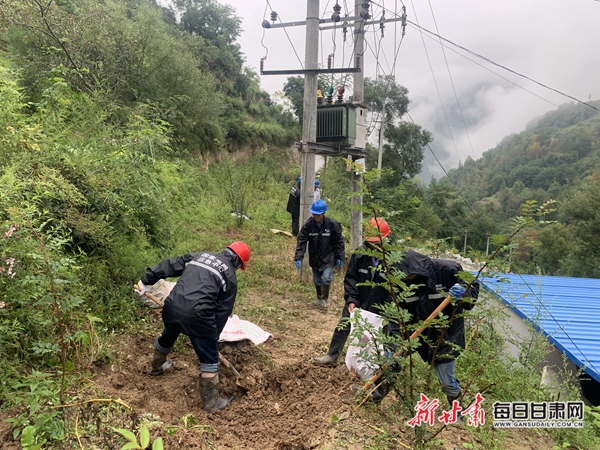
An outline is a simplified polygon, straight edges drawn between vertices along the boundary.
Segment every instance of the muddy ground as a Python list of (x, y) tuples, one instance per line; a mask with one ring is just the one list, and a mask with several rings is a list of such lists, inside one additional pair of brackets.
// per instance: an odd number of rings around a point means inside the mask
[[(78, 427), (63, 448), (90, 449), (120, 449), (125, 442), (111, 427), (135, 430), (141, 422), (149, 425), (152, 440), (163, 437), (165, 449), (216, 449), (281, 450), (391, 448), (403, 449), (412, 448), (411, 440), (414, 433), (394, 410), (395, 394), (390, 394), (381, 405), (367, 404), (356, 411), (351, 386), (361, 382), (341, 363), (335, 368), (323, 368), (312, 363), (313, 356), (324, 354), (343, 306), (342, 273), (336, 273), (329, 308), (325, 311), (314, 306), (312, 289), (286, 288), (266, 299), (264, 294), (250, 294), (236, 305), (236, 312), (242, 320), (252, 316), (255, 322), (273, 335), (267, 342), (257, 347), (248, 342), (221, 345), (221, 353), (240, 371), (246, 390), (237, 386), (233, 374), (225, 367), (220, 374), (221, 396), (234, 396), (234, 401), (224, 410), (209, 414), (203, 411), (198, 389), (198, 360), (190, 344), (182, 336), (171, 356), (175, 365), (160, 377), (148, 376), (154, 341), (162, 329), (160, 311), (141, 306), (140, 313), (147, 317), (135, 334), (115, 342), (113, 362), (96, 362), (92, 367), (88, 387), (79, 397), (84, 403), (70, 408), (69, 414)], [(435, 448), (451, 449), (463, 448), (462, 443), (472, 443), (473, 448), (485, 448), (477, 438), (461, 427), (448, 426), (437, 435)], [(512, 449), (550, 449), (552, 444), (539, 436), (531, 442), (522, 434), (509, 444)], [(21, 449), (20, 445), (13, 442), (10, 424), (3, 423), (0, 427), (0, 441), (4, 450)], [(384, 446), (374, 446), (379, 436), (385, 436)], [(296, 275), (290, 267), (290, 277)]]
[[(148, 377), (149, 359), (153, 350), (154, 335), (140, 336), (125, 345), (125, 363), (99, 369), (96, 375), (96, 383), (110, 396), (118, 396), (141, 414), (151, 414), (163, 423), (183, 426), (182, 419), (191, 413), (198, 424), (210, 427), (198, 433), (191, 429), (171, 437), (163, 436), (167, 442), (191, 449), (209, 448), (209, 444), (219, 448), (242, 449), (300, 449), (321, 447), (330, 440), (329, 432), (332, 427), (328, 421), (334, 413), (341, 414), (347, 409), (340, 396), (349, 389), (356, 378), (342, 366), (332, 369), (316, 367), (310, 361), (310, 350), (292, 333), (286, 336), (274, 336), (258, 348), (246, 341), (236, 344), (221, 344), (221, 352), (241, 374), (243, 386), (250, 387), (247, 391), (237, 386), (232, 372), (224, 368), (220, 375), (221, 396), (234, 396), (234, 401), (225, 410), (209, 414), (203, 412), (198, 390), (198, 360), (190, 344), (184, 342), (173, 356), (174, 367), (159, 377)], [(156, 329), (160, 329), (160, 316), (153, 311)]]

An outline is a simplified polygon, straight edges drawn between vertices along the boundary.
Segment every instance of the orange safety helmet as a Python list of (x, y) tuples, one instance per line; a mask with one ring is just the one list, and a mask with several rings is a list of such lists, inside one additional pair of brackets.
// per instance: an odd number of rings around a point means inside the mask
[(232, 243), (227, 247), (235, 253), (239, 257), (242, 262), (242, 266), (240, 268), (243, 270), (245, 270), (247, 262), (248, 262), (251, 256), (250, 249), (246, 243), (239, 241), (237, 241)]
[(365, 233), (365, 241), (370, 242), (380, 243), (382, 238), (387, 237), (391, 232), (390, 228), (387, 222), (381, 218), (371, 218), (366, 228)]

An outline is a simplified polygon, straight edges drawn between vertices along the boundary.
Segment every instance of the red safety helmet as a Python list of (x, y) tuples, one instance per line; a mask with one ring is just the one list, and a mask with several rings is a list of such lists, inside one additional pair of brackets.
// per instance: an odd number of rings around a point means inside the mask
[(381, 218), (371, 218), (366, 228), (365, 233), (365, 240), (368, 242), (373, 242), (380, 243), (382, 238), (387, 237), (391, 232), (390, 228), (387, 222)]
[(227, 247), (235, 253), (239, 257), (242, 262), (242, 266), (240, 268), (243, 270), (245, 270), (247, 262), (248, 262), (251, 256), (250, 249), (246, 243), (239, 241), (237, 241), (232, 243)]

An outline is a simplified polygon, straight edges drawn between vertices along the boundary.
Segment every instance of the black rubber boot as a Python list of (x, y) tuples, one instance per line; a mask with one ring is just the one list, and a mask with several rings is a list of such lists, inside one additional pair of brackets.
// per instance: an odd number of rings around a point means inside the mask
[(450, 407), (452, 407), (454, 399), (455, 401), (456, 399), (459, 403), (460, 405), (462, 398), (462, 390), (460, 393), (455, 396), (446, 395), (447, 399), (449, 403)]
[(335, 365), (340, 355), (350, 333), (350, 325), (341, 330), (337, 329), (334, 331), (328, 352), (325, 356), (321, 357), (315, 357), (313, 358), (316, 363), (320, 365)]
[[(382, 381), (378, 380), (375, 384), (371, 386), (365, 394), (373, 389), (375, 385), (381, 384), (369, 395), (369, 399), (376, 403), (380, 403), (388, 394), (390, 389), (390, 386), (387, 380)], [(355, 385), (352, 385), (352, 388), (355, 393), (361, 392), (361, 388)]]
[(322, 305), (323, 289), (322, 290), (323, 286), (321, 285), (319, 286), (315, 285), (316, 292), (317, 298), (316, 304), (317, 306), (321, 306)]
[(373, 401), (377, 402), (381, 402), (388, 394), (390, 390), (390, 385), (388, 381), (387, 380), (383, 380), (376, 390), (371, 394), (371, 397)]
[[(446, 395), (447, 399), (449, 403), (449, 409), (451, 410), (453, 406), (453, 401), (458, 401), (460, 406), (462, 407), (461, 401), (463, 396), (462, 391), (460, 393), (455, 396)], [(456, 423), (458, 425), (464, 425), (464, 421), (462, 413), (458, 413), (458, 415)]]
[(151, 369), (150, 375), (155, 376), (162, 375), (167, 369), (171, 367), (173, 363), (172, 360), (167, 360), (167, 354), (162, 353), (155, 349), (152, 361), (151, 360), (151, 365), (152, 371)]
[(330, 291), (330, 285), (322, 285), (322, 290), (321, 305), (323, 308), (327, 308), (328, 304), (328, 299)]
[(199, 385), (200, 395), (204, 405), (203, 410), (209, 413), (223, 409), (229, 405), (233, 401), (233, 397), (225, 398), (219, 397), (219, 391), (218, 387), (219, 381), (219, 374), (211, 378), (204, 378), (200, 376)]

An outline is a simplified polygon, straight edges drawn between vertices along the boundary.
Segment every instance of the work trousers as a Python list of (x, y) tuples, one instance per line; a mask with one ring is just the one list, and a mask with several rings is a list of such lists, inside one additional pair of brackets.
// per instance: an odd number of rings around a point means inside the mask
[[(220, 369), (218, 341), (218, 337), (212, 338), (193, 336), (189, 336), (190, 341), (195, 351), (200, 363), (200, 372), (217, 373)], [(181, 327), (177, 324), (165, 324), (163, 332), (156, 340), (154, 345), (155, 349), (162, 353), (167, 354), (172, 352), (175, 343), (181, 332)]]
[(324, 285), (328, 286), (332, 283), (333, 277), (333, 267), (324, 269), (322, 272), (313, 268), (312, 270), (313, 274), (313, 282), (315, 286), (320, 286)]

